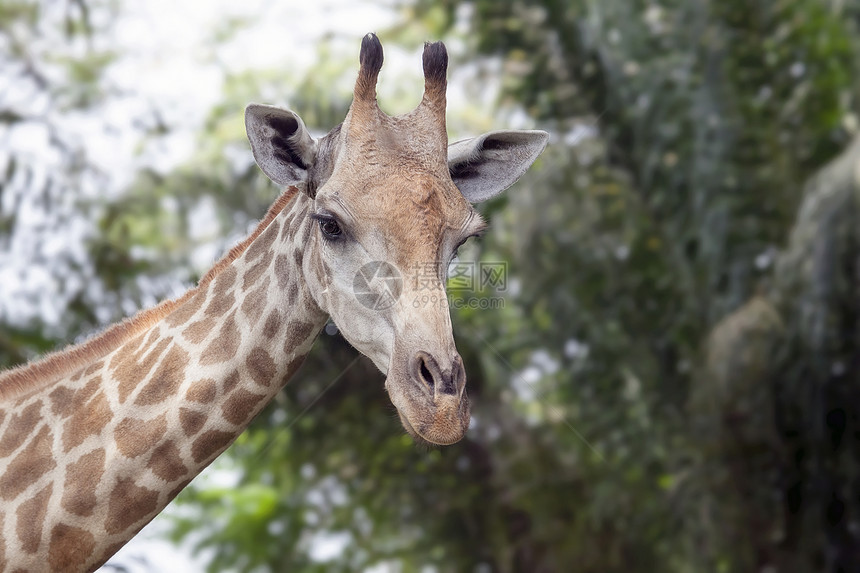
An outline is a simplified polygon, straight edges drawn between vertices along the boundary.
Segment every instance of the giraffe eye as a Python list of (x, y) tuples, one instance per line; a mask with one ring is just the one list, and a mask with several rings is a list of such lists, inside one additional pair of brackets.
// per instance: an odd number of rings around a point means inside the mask
[(322, 217), (317, 220), (321, 231), (325, 238), (332, 240), (337, 239), (342, 233), (341, 229), (335, 219), (328, 217)]

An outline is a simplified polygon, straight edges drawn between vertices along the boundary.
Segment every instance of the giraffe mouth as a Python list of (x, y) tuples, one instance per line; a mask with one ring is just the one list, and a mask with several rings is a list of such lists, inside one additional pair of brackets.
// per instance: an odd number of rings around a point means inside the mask
[(430, 446), (439, 445), (429, 441), (424, 438), (416, 431), (402, 412), (398, 409), (397, 411), (401, 421), (402, 425), (406, 431), (413, 439), (416, 444), (420, 446)]
[(460, 402), (465, 406), (465, 420), (453, 427), (445, 423), (446, 429), (443, 431), (436, 427), (429, 427), (425, 426), (424, 432), (419, 432), (408, 419), (405, 414), (398, 409), (398, 414), (402, 424), (407, 433), (412, 437), (416, 444), (424, 446), (442, 446), (451, 445), (461, 440), (464, 436), (467, 429), (468, 429), (470, 416), (469, 411), (469, 400), (464, 395), (464, 399)]
[(468, 396), (464, 393), (460, 396), (445, 397), (441, 400), (435, 400), (429, 396), (416, 397), (413, 393), (406, 401), (406, 405), (395, 393), (389, 392), (396, 408), (403, 427), (418, 445), (435, 446), (451, 445), (459, 441), (464, 437), (470, 422), (470, 402)]

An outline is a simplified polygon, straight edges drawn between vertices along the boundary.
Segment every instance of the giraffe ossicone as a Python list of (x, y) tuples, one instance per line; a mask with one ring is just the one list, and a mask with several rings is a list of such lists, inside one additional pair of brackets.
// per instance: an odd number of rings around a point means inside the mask
[(425, 91), (420, 105), (405, 115), (390, 117), (376, 105), (376, 82), (383, 59), (382, 45), (373, 33), (363, 38), (353, 103), (343, 123), (323, 137), (314, 140), (297, 113), (276, 107), (252, 104), (246, 109), (246, 128), (255, 160), (267, 176), (286, 188), (251, 235), (234, 247), (188, 292), (110, 328), (88, 341), (0, 375), (0, 571), (27, 570), (88, 571), (101, 565), (170, 502), (189, 481), (227, 448), (295, 372), (329, 317), (346, 339), (386, 374), (385, 385), (407, 431), (418, 440), (447, 445), (461, 439), (469, 425), (464, 366), (454, 344), (447, 304), (415, 305), (429, 277), (419, 286), (408, 271), (418, 264), (435, 264), (430, 286), (443, 293), (447, 265), (459, 245), (486, 226), (471, 204), (494, 197), (515, 182), (543, 151), (549, 136), (543, 131), (498, 131), (448, 145), (445, 119), (447, 54), (441, 42), (424, 45)]

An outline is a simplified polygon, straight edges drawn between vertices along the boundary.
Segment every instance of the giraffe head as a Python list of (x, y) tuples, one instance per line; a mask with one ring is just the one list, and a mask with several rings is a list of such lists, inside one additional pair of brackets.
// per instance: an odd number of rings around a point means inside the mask
[(423, 58), (425, 89), (421, 103), (412, 112), (392, 118), (379, 109), (376, 99), (376, 82), (383, 58), (382, 45), (373, 33), (362, 40), (359, 73), (350, 110), (342, 124), (320, 139), (313, 139), (298, 115), (288, 110), (255, 104), (246, 109), (246, 125), (254, 156), (261, 169), (276, 183), (301, 187), (311, 203), (307, 213), (314, 226), (302, 248), (302, 277), (317, 305), (333, 319), (346, 339), (387, 374), (385, 385), (407, 431), (416, 438), (437, 444), (451, 444), (462, 438), (469, 424), (470, 411), (465, 389), (466, 376), (461, 358), (456, 350), (444, 284), (449, 263), (462, 242), (482, 231), (485, 224), (472, 205), (497, 195), (516, 181), (545, 148), (549, 135), (541, 131), (498, 131), (449, 145), (446, 128), (447, 51), (442, 43), (425, 44)]

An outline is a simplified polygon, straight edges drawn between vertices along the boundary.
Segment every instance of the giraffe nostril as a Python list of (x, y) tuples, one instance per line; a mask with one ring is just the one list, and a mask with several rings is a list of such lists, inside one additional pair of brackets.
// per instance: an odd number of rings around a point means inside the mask
[(432, 391), (435, 385), (433, 377), (424, 359), (420, 359), (420, 373), (422, 378)]
[(432, 355), (423, 351), (417, 353), (413, 359), (411, 371), (414, 381), (419, 382), (437, 398), (445, 395), (452, 396), (459, 396), (465, 384), (465, 374), (460, 356), (456, 354), (451, 367), (448, 371), (440, 369), (439, 365)]

